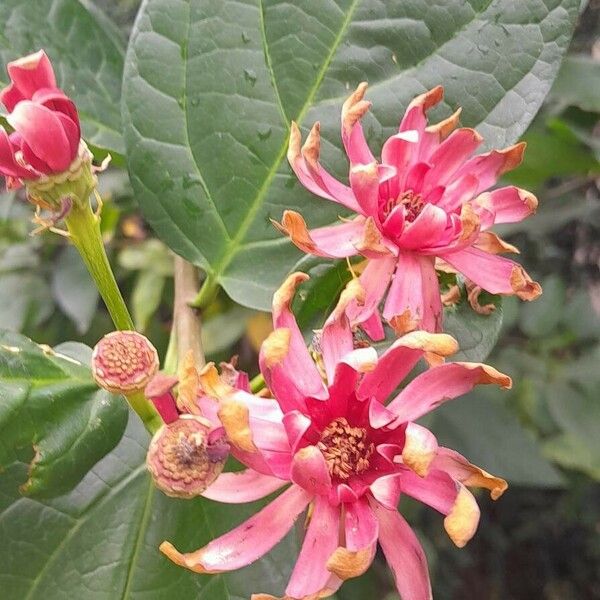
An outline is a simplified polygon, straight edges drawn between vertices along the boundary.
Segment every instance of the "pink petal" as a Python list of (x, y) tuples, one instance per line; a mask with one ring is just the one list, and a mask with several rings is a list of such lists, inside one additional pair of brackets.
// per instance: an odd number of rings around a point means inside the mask
[(351, 95), (344, 103), (342, 109), (341, 122), (341, 129), (342, 139), (347, 155), (352, 165), (357, 163), (368, 164), (375, 161), (366, 141), (360, 121), (360, 120), (369, 109), (372, 104), (364, 99), (367, 87), (367, 83), (361, 83)]
[(380, 315), (378, 311), (374, 311), (370, 317), (363, 321), (360, 325), (363, 330), (371, 340), (376, 341), (382, 341), (385, 337), (385, 333)]
[[(51, 63), (44, 51), (42, 50), (8, 63), (7, 68), (8, 73), (13, 85), (12, 90), (8, 91), (4, 90), (0, 95), (0, 99), (5, 105), (9, 111), (13, 111), (15, 104), (15, 100), (30, 99), (37, 90), (44, 88), (56, 88), (56, 82)], [(14, 92), (18, 90), (18, 95)]]
[(495, 214), (494, 222), (498, 224), (505, 223), (513, 223), (518, 222), (535, 213), (538, 203), (536, 197), (528, 191), (513, 186), (509, 186), (494, 190), (484, 195), (486, 198), (485, 202)]
[(332, 484), (331, 478), (326, 461), (321, 452), (316, 446), (307, 446), (296, 452), (293, 458), (291, 470), (291, 475), (292, 481), (313, 495), (323, 496), (329, 494), (331, 490)]
[(488, 292), (496, 294), (514, 294), (525, 300), (533, 300), (541, 294), (541, 287), (531, 279), (519, 264), (506, 258), (488, 253), (474, 247), (470, 247), (459, 251), (439, 256), (460, 273)]
[(432, 352), (441, 356), (447, 356), (458, 350), (458, 346), (451, 336), (444, 334), (431, 334), (421, 331), (413, 331), (399, 338), (387, 349), (379, 359), (375, 368), (372, 372), (365, 374), (357, 390), (358, 396), (363, 398), (372, 397), (383, 403), (413, 368), (422, 356), (427, 352)]
[(406, 225), (398, 242), (399, 246), (405, 249), (412, 250), (423, 249), (437, 245), (442, 237), (446, 229), (448, 221), (447, 213), (442, 209), (432, 204), (426, 204), (421, 212), (413, 222)]
[(439, 286), (433, 260), (429, 257), (403, 251), (398, 258), (398, 264), (387, 297), (384, 309), (383, 316), (392, 323), (396, 331), (400, 334), (419, 328), (428, 331), (441, 331), (442, 307)]
[(446, 212), (459, 211), (463, 204), (472, 199), (473, 199), (479, 187), (479, 180), (471, 174), (466, 174), (459, 178), (455, 178), (445, 189), (443, 197), (436, 203), (439, 207), (444, 209)]
[(262, 474), (250, 469), (237, 472), (222, 473), (213, 484), (206, 489), (202, 496), (211, 500), (224, 503), (241, 503), (252, 502), (260, 499), (276, 491), (288, 483), (288, 481)]
[(347, 313), (352, 325), (358, 324), (363, 322), (370, 318), (377, 309), (389, 285), (390, 279), (395, 268), (397, 261), (395, 257), (390, 256), (374, 259), (370, 259), (366, 267), (360, 276), (359, 280), (365, 292), (364, 302), (361, 305), (356, 302), (350, 304), (347, 308)]
[(403, 190), (404, 181), (408, 170), (412, 160), (419, 148), (418, 143), (419, 139), (418, 132), (411, 130), (394, 135), (387, 139), (382, 148), (382, 162), (387, 165), (393, 166), (397, 171), (397, 177), (392, 180), (388, 188), (390, 198), (398, 197)]
[(339, 545), (339, 535), (340, 509), (329, 504), (326, 498), (317, 497), (314, 502), (314, 508), (298, 558), (286, 590), (286, 595), (292, 598), (305, 598), (317, 593), (326, 588), (331, 577), (331, 573), (326, 566), (328, 560)]
[(16, 149), (11, 142), (7, 133), (4, 128), (0, 126), (0, 174), (6, 177), (29, 179), (35, 179), (40, 175), (33, 171), (19, 165), (15, 159), (14, 153)]
[(291, 453), (295, 454), (302, 445), (306, 445), (307, 443), (305, 436), (309, 435), (312, 424), (311, 419), (298, 410), (294, 410), (286, 413), (283, 417), (283, 423), (288, 437)]
[(358, 202), (361, 207), (361, 213), (367, 216), (371, 216), (378, 222), (380, 171), (383, 167), (374, 162), (369, 164), (357, 164), (351, 168), (349, 176), (351, 187)]
[(303, 273), (296, 273), (289, 276), (273, 297), (273, 322), (275, 330), (262, 345), (259, 359), (261, 371), (269, 387), (285, 412), (299, 408), (306, 408), (306, 397), (327, 398), (327, 391), (312, 359), (290, 308), (290, 304), (297, 286), (309, 277)]
[(387, 409), (382, 403), (375, 398), (370, 398), (369, 403), (369, 424), (372, 429), (380, 429), (387, 426), (395, 420), (395, 414)]
[(79, 119), (75, 103), (58, 88), (44, 88), (35, 92), (32, 98), (33, 102), (40, 104), (53, 111), (62, 113), (70, 119), (77, 126), (77, 137), (79, 141), (80, 131)]
[(371, 494), (379, 504), (391, 510), (396, 510), (398, 505), (402, 489), (401, 486), (402, 473), (394, 473), (378, 477), (369, 487)]
[(310, 495), (297, 486), (292, 486), (259, 512), (236, 528), (216, 539), (200, 550), (186, 554), (179, 553), (171, 544), (164, 542), (159, 549), (172, 560), (182, 566), (199, 573), (217, 573), (235, 570), (252, 563), (271, 550), (290, 530), (299, 514), (304, 511), (311, 499)]
[(465, 394), (479, 384), (496, 384), (508, 389), (512, 383), (510, 378), (487, 365), (479, 363), (456, 362), (448, 363), (432, 368), (421, 374), (409, 383), (386, 408), (397, 413), (398, 423), (403, 423), (416, 420), (445, 402)]
[(442, 86), (437, 86), (416, 97), (411, 101), (401, 122), (399, 129), (401, 132), (409, 130), (416, 130), (421, 134), (425, 129), (427, 125), (427, 111), (431, 108), (439, 103), (443, 98), (444, 93)]
[(27, 100), (19, 103), (11, 114), (7, 115), (7, 121), (22, 137), (38, 158), (42, 160), (55, 172), (61, 172), (67, 169), (72, 161), (71, 144), (59, 115), (44, 107)]
[(379, 524), (367, 500), (363, 497), (356, 502), (345, 505), (345, 526), (346, 548), (351, 551), (358, 551), (374, 544), (377, 540), (379, 529)]
[(454, 174), (457, 170), (473, 153), (481, 143), (483, 138), (473, 129), (461, 128), (450, 134), (431, 155), (427, 161), (433, 166), (426, 175), (424, 185), (426, 188), (436, 185), (445, 185), (452, 179)]
[(403, 600), (432, 600), (432, 595), (426, 556), (416, 536), (410, 527), (397, 511), (387, 509), (376, 502), (372, 502), (372, 506), (380, 525), (379, 541), (387, 561), (393, 572), (397, 590)]

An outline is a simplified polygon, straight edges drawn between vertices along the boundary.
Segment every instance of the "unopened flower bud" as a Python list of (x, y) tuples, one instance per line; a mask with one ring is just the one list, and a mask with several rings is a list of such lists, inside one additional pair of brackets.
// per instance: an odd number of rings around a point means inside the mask
[(134, 331), (116, 331), (108, 334), (102, 338), (94, 348), (92, 356), (92, 373), (99, 386), (113, 393), (129, 394), (143, 390), (158, 370), (159, 362), (157, 351), (146, 337)]
[(164, 425), (153, 437), (147, 455), (146, 464), (156, 486), (166, 494), (173, 497), (190, 498), (198, 496), (212, 484), (221, 473), (229, 453), (229, 447), (222, 434), (218, 433), (215, 440), (214, 432), (210, 433), (210, 423), (203, 418), (190, 415), (181, 415), (176, 421)]

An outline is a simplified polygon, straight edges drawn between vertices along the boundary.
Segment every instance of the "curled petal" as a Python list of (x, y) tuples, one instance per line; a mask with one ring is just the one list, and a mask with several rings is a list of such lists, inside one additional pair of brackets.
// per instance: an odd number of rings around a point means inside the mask
[(514, 186), (507, 186), (509, 187), (500, 188), (484, 194), (485, 198), (478, 197), (475, 201), (481, 201), (485, 204), (490, 206), (495, 215), (495, 223), (514, 223), (519, 222), (536, 212), (538, 204), (537, 198), (530, 192)]
[(312, 494), (321, 496), (329, 494), (332, 484), (330, 475), (327, 464), (320, 450), (315, 446), (307, 446), (296, 452), (293, 458), (291, 470), (292, 481)]
[(363, 100), (368, 86), (367, 82), (362, 82), (344, 103), (342, 107), (342, 139), (349, 159), (352, 164), (358, 163), (367, 164), (374, 162), (375, 160), (369, 148), (365, 139), (360, 120), (368, 111), (371, 105), (369, 101)]
[(391, 256), (393, 254), (389, 247), (385, 244), (385, 240), (382, 235), (373, 218), (368, 216), (364, 224), (362, 239), (355, 245), (357, 252), (368, 258), (379, 258)]
[(469, 462), (465, 457), (453, 450), (441, 447), (438, 451), (437, 455), (434, 460), (433, 467), (446, 472), (452, 477), (465, 485), (472, 487), (479, 487), (489, 489), (492, 500), (497, 500), (506, 490), (508, 486), (507, 482), (503, 479), (492, 475), (486, 471)]
[(376, 550), (376, 543), (371, 544), (373, 545), (354, 551), (341, 546), (337, 548), (327, 561), (327, 569), (343, 581), (348, 579), (357, 577), (365, 573), (371, 564), (374, 558)]
[(290, 530), (299, 514), (303, 512), (312, 497), (298, 486), (292, 486), (259, 512), (236, 528), (211, 542), (203, 548), (194, 552), (182, 554), (169, 542), (163, 542), (159, 550), (175, 563), (197, 573), (218, 573), (238, 569), (254, 562), (272, 549)]
[(257, 449), (254, 443), (252, 432), (250, 425), (249, 408), (240, 402), (233, 400), (223, 400), (218, 411), (218, 415), (227, 435), (228, 441), (236, 447), (246, 452), (255, 452)]
[(393, 473), (378, 477), (369, 487), (371, 493), (374, 499), (382, 506), (390, 510), (396, 510), (399, 502), (402, 490), (401, 483), (402, 473)]
[(56, 88), (56, 81), (50, 60), (44, 51), (40, 51), (18, 59), (8, 63), (7, 70), (12, 83), (9, 87), (0, 92), (0, 100), (6, 107), (9, 111), (13, 111), (17, 102), (26, 99), (31, 99), (36, 91), (43, 88)]
[(432, 594), (426, 557), (424, 552), (416, 536), (408, 524), (397, 511), (387, 509), (376, 502), (372, 502), (372, 506), (380, 525), (379, 541), (387, 561), (393, 573), (397, 590), (403, 600), (432, 600)]
[(512, 253), (520, 254), (519, 250), (514, 245), (510, 244), (503, 240), (496, 234), (490, 231), (483, 231), (485, 232), (480, 232), (474, 244), (475, 247), (489, 254)]
[(203, 492), (202, 496), (215, 501), (225, 503), (241, 503), (252, 502), (262, 498), (276, 491), (288, 483), (287, 481), (259, 473), (251, 469), (247, 469), (242, 471), (223, 473)]
[(444, 526), (448, 535), (458, 548), (463, 548), (476, 532), (478, 526), (480, 515), (480, 511), (476, 501), (472, 494), (464, 486), (460, 485), (460, 488), (451, 512), (444, 518)]
[(421, 134), (427, 128), (427, 118), (426, 114), (428, 110), (439, 103), (443, 99), (444, 91), (442, 86), (437, 86), (416, 97), (411, 101), (401, 122), (399, 129), (401, 132), (409, 130), (416, 130)]
[(490, 293), (499, 294), (517, 295), (521, 300), (534, 300), (542, 293), (541, 286), (530, 278), (521, 265), (505, 258), (487, 253), (477, 248), (471, 247), (459, 251), (442, 255), (441, 258), (466, 277)]
[(436, 437), (426, 428), (412, 422), (407, 425), (405, 432), (405, 444), (402, 451), (402, 458), (403, 464), (410, 468), (418, 475), (422, 477), (426, 476), (438, 450), (438, 445)]
[(465, 394), (479, 384), (496, 384), (508, 390), (512, 385), (512, 381), (510, 377), (485, 364), (478, 363), (456, 362), (441, 365), (430, 369), (412, 380), (386, 408), (397, 414), (399, 424), (416, 420), (445, 402)]
[(287, 210), (283, 214), (281, 224), (276, 222), (272, 221), (276, 228), (289, 237), (292, 242), (301, 250), (309, 254), (333, 258), (343, 258), (357, 255), (357, 246), (363, 237), (364, 221), (360, 218), (330, 226), (309, 230), (303, 217), (295, 211)]
[(399, 239), (399, 244), (402, 248), (410, 250), (418, 250), (438, 245), (447, 228), (448, 220), (448, 215), (444, 210), (432, 204), (426, 204), (422, 211), (414, 221), (405, 227)]
[(426, 132), (438, 135), (440, 141), (446, 138), (455, 130), (459, 123), (462, 110), (463, 109), (459, 107), (454, 113), (445, 119), (435, 124), (427, 126)]
[(446, 357), (458, 351), (458, 343), (448, 334), (434, 334), (423, 331), (413, 331), (397, 339), (384, 353), (380, 358), (375, 369), (365, 375), (358, 389), (359, 397), (374, 397), (381, 402), (385, 401), (389, 395), (409, 373), (421, 357), (426, 353), (431, 353)]
[(330, 505), (325, 497), (317, 497), (314, 501), (314, 507), (300, 553), (297, 560), (286, 590), (286, 595), (293, 598), (305, 598), (321, 592), (327, 585), (331, 577), (331, 572), (327, 569), (328, 560), (338, 546), (339, 534), (340, 509)]

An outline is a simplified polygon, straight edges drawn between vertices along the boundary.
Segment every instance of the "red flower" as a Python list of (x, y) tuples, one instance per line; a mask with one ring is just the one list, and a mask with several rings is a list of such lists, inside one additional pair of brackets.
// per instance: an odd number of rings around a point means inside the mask
[(61, 173), (67, 170), (78, 155), (81, 134), (79, 120), (75, 104), (57, 86), (52, 66), (44, 50), (35, 53), (9, 63), (7, 68), (11, 83), (0, 92), (0, 100), (10, 113), (5, 118), (14, 130), (10, 135), (0, 126), (0, 174), (7, 178), (9, 187), (19, 187), (23, 181), (36, 180), (44, 176)]
[[(160, 549), (176, 563), (199, 573), (217, 573), (241, 568), (263, 556), (283, 538), (303, 511), (309, 507), (305, 539), (286, 591), (285, 599), (312, 599), (334, 594), (344, 579), (362, 574), (372, 562), (378, 542), (394, 574), (402, 600), (428, 600), (431, 594), (425, 555), (414, 533), (396, 509), (401, 493), (414, 497), (442, 513), (447, 533), (461, 547), (475, 534), (480, 512), (466, 485), (487, 487), (495, 499), (506, 489), (506, 482), (481, 470), (454, 451), (439, 447), (433, 433), (413, 422), (444, 402), (466, 393), (478, 384), (512, 385), (510, 378), (481, 363), (449, 363), (432, 368), (414, 379), (385, 405), (387, 399), (426, 351), (446, 356), (458, 348), (451, 336), (414, 331), (398, 339), (380, 358), (371, 346), (356, 349), (345, 308), (353, 301), (362, 302), (363, 290), (356, 279), (350, 283), (323, 329), (315, 351), (319, 356), (319, 369), (313, 361), (290, 309), (295, 287), (308, 276), (298, 273), (290, 276), (273, 298), (274, 331), (263, 344), (260, 356), (261, 371), (274, 399), (260, 397), (224, 384), (210, 364), (200, 376), (205, 395), (199, 400), (203, 415), (214, 422), (222, 422), (235, 457), (249, 467), (243, 472), (222, 474), (202, 495), (221, 502), (242, 503), (257, 500), (289, 484), (289, 488), (249, 520), (195, 552), (182, 554), (166, 541)], [(263, 600), (273, 597), (260, 593), (252, 598)]]
[(525, 143), (473, 156), (482, 139), (474, 129), (456, 128), (460, 111), (438, 124), (428, 126), (426, 112), (443, 98), (443, 89), (439, 86), (415, 98), (410, 104), (396, 133), (383, 144), (381, 163), (374, 157), (366, 143), (360, 121), (371, 106), (364, 98), (367, 86), (363, 82), (344, 104), (342, 111), (342, 138), (350, 164), (349, 187), (334, 179), (319, 163), (320, 145), (319, 123), (315, 124), (303, 147), (298, 126), (293, 122), (287, 158), (301, 183), (315, 194), (345, 206), (359, 215), (340, 224), (309, 231), (302, 217), (294, 211), (285, 211), (280, 227), (302, 251), (325, 257), (340, 258), (362, 255), (369, 261), (360, 279), (367, 293), (364, 307), (348, 307), (353, 321), (360, 323), (374, 339), (383, 338), (377, 307), (388, 291), (382, 315), (401, 333), (419, 328), (429, 331), (442, 331), (442, 306), (435, 266), (436, 257), (489, 293), (514, 294), (525, 300), (535, 299), (542, 290), (517, 263), (496, 255), (514, 249), (488, 230), (493, 224), (518, 222), (535, 211), (538, 201), (530, 192), (511, 186), (486, 192), (504, 172), (514, 168), (521, 162)]

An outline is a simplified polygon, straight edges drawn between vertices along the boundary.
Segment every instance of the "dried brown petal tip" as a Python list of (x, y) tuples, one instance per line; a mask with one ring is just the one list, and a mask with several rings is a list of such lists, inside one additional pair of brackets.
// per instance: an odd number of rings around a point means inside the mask
[(92, 373), (99, 386), (113, 393), (129, 394), (138, 391), (143, 390), (158, 370), (159, 362), (157, 351), (146, 337), (134, 331), (119, 331), (109, 333), (101, 339), (95, 347), (92, 356)]
[(181, 415), (176, 421), (165, 425), (153, 436), (147, 455), (146, 464), (156, 486), (166, 494), (173, 497), (190, 498), (200, 495), (221, 474), (229, 452), (229, 447), (222, 438), (213, 439), (205, 420), (191, 415)]

